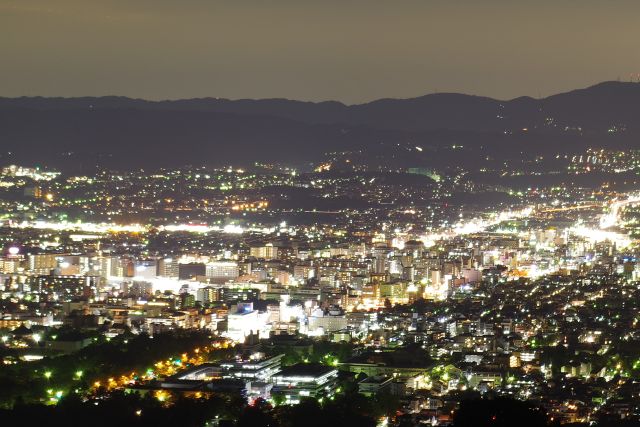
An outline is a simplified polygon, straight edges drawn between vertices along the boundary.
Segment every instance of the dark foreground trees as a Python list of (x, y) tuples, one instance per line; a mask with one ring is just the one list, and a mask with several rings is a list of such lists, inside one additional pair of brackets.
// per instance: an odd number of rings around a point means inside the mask
[(498, 398), (494, 399), (479, 399), (463, 401), (454, 418), (454, 427), (543, 427), (547, 425), (547, 418), (545, 412), (541, 409), (527, 402), (503, 398)]
[(371, 414), (375, 413), (374, 402), (360, 396), (342, 396), (326, 401), (322, 404), (313, 399), (304, 400), (299, 405), (274, 407), (262, 400), (257, 400), (253, 405), (246, 405), (246, 400), (238, 396), (217, 396), (199, 399), (189, 398), (177, 398), (170, 404), (160, 402), (150, 394), (143, 396), (114, 391), (108, 398), (83, 401), (79, 396), (73, 394), (63, 397), (57, 405), (27, 404), (16, 404), (12, 410), (0, 410), (0, 426), (27, 427), (42, 425), (50, 425), (106, 427), (120, 426), (189, 427), (222, 426), (239, 427), (309, 427), (330, 425), (334, 427), (376, 427), (375, 419)]

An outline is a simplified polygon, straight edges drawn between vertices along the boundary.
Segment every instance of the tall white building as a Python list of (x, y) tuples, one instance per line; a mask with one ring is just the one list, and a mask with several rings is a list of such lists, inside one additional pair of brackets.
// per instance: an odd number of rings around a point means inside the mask
[(219, 281), (224, 282), (235, 279), (239, 276), (239, 268), (236, 262), (226, 261), (214, 261), (206, 264), (206, 268), (205, 273), (206, 277), (211, 279), (215, 281)]
[(231, 339), (238, 342), (244, 342), (248, 335), (255, 334), (265, 333), (268, 317), (268, 313), (261, 313), (253, 309), (253, 303), (238, 303), (236, 311), (228, 315), (228, 321), (227, 336)]

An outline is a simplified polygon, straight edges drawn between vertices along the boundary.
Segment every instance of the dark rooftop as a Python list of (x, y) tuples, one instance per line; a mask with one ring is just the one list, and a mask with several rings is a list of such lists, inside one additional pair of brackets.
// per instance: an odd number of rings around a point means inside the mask
[(329, 366), (318, 363), (299, 363), (285, 368), (275, 375), (279, 376), (320, 376), (326, 374), (336, 369)]

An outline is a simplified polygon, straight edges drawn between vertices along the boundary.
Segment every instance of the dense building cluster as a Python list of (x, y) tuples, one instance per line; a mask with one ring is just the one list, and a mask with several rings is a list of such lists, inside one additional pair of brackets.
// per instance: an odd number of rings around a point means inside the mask
[[(457, 202), (453, 194), (483, 188), (467, 172), (434, 170), (332, 172), (325, 163), (306, 173), (274, 165), (258, 165), (253, 169), (186, 170), (119, 173), (98, 172), (93, 176), (69, 176), (21, 167), (5, 167), (0, 181), (3, 254), (0, 258), (0, 328), (2, 355), (6, 370), (33, 365), (50, 386), (30, 393), (32, 401), (55, 403), (72, 391), (85, 397), (127, 389), (169, 403), (176, 395), (195, 396), (237, 393), (251, 402), (269, 401), (273, 405), (295, 405), (307, 399), (329, 401), (349, 389), (367, 397), (394, 401), (394, 410), (380, 416), (379, 423), (450, 425), (463, 400), (475, 396), (512, 398), (531, 402), (543, 410), (549, 421), (565, 423), (628, 419), (639, 420), (640, 339), (638, 309), (640, 270), (637, 242), (637, 195), (604, 189), (545, 187), (513, 196), (510, 202), (484, 207)], [(148, 359), (149, 370), (126, 373), (77, 370), (75, 389), (52, 385), (57, 373), (40, 368), (51, 362), (111, 342), (124, 349), (139, 336), (160, 337), (189, 331), (205, 333), (207, 342), (161, 360)], [(625, 155), (593, 152), (586, 163), (616, 166)], [(16, 395), (2, 396), (2, 405), (12, 406)], [(583, 163), (574, 157), (570, 167)]]

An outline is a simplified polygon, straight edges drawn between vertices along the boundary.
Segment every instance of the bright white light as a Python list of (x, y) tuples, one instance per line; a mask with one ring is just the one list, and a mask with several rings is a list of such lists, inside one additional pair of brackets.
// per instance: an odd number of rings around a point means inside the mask
[(570, 231), (576, 235), (588, 239), (593, 242), (601, 242), (606, 241), (615, 242), (620, 249), (628, 246), (631, 244), (631, 239), (627, 236), (623, 234), (614, 232), (595, 229), (582, 226), (571, 227)]
[(240, 234), (244, 231), (242, 227), (237, 225), (228, 224), (223, 228), (223, 232), (233, 234)]
[(625, 200), (617, 200), (612, 202), (609, 213), (603, 214), (600, 220), (600, 228), (603, 229), (609, 228), (614, 226), (618, 224), (619, 218), (620, 210), (627, 205), (635, 204), (640, 202), (640, 196), (634, 195), (629, 197)]

